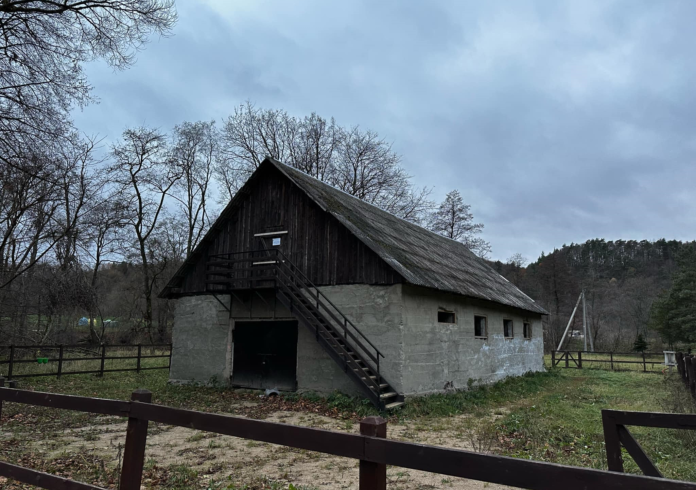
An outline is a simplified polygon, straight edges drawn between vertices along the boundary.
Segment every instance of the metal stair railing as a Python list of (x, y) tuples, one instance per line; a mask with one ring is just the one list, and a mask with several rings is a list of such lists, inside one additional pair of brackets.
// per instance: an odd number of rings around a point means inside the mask
[[(344, 343), (352, 350), (366, 366), (354, 366), (379, 397), (381, 383), (380, 364), (380, 357), (385, 358), (382, 353), (350, 319), (346, 317), (330, 299), (279, 249), (265, 249), (261, 250), (210, 255), (206, 268), (207, 276), (223, 277), (224, 280), (207, 281), (207, 284), (219, 286), (245, 282), (250, 288), (254, 282), (271, 281), (281, 282), (280, 274), (295, 287), (296, 291), (291, 293), (299, 303), (303, 300), (314, 307), (323, 320), (340, 336), (339, 328), (343, 330), (342, 335)], [(254, 276), (253, 272), (264, 272), (273, 270), (273, 275), (265, 274)], [(376, 381), (371, 378), (367, 369), (375, 371)], [(343, 355), (350, 359), (349, 364), (354, 360), (346, 350)], [(313, 316), (308, 307), (305, 313)], [(368, 363), (367, 358), (374, 363), (374, 367)], [(331, 331), (327, 330), (327, 334), (332, 338)], [(234, 267), (246, 264), (250, 266), (244, 267)], [(240, 272), (244, 277), (235, 277)], [(208, 270), (210, 266), (218, 269)], [(341, 345), (337, 341), (334, 345)], [(315, 319), (316, 323), (322, 323)]]

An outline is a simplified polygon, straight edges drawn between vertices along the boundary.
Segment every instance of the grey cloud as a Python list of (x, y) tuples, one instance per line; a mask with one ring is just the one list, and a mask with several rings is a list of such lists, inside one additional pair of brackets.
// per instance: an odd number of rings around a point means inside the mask
[(102, 102), (75, 115), (81, 129), (115, 138), (127, 126), (144, 123), (166, 129), (184, 120), (220, 119), (245, 100), (302, 115), (315, 111), (347, 125), (356, 124), (376, 130), (391, 141), (418, 184), (432, 186), (437, 199), (456, 186), (471, 204), (476, 217), (483, 221), (496, 258), (504, 259), (519, 250), (530, 259), (565, 243), (593, 238), (694, 238), (696, 209), (692, 189), (696, 176), (696, 94), (694, 90), (696, 63), (691, 54), (696, 38), (693, 22), (696, 6), (691, 0), (660, 2), (643, 1), (509, 2), (336, 2), (306, 1), (231, 2), (220, 0), (203, 3), (183, 1), (179, 4), (180, 21), (173, 37), (151, 42), (131, 70), (115, 73), (101, 65), (90, 66), (90, 77)]

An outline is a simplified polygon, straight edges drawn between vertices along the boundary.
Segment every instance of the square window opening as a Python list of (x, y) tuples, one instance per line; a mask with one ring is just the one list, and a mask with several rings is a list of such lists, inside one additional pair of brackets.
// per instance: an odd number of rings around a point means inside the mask
[(523, 326), (523, 330), (524, 338), (527, 339), (531, 339), (532, 337), (532, 333), (531, 324), (528, 322), (524, 322)]
[(474, 319), (475, 333), (475, 337), (480, 338), (487, 338), (487, 318), (484, 316), (475, 316)]
[(513, 321), (508, 319), (504, 319), (503, 322), (504, 332), (504, 336), (506, 339), (513, 338), (514, 336), (514, 332)]
[(441, 310), (439, 311), (438, 312), (438, 323), (445, 323), (452, 324), (456, 323), (456, 320), (455, 313), (453, 312)]

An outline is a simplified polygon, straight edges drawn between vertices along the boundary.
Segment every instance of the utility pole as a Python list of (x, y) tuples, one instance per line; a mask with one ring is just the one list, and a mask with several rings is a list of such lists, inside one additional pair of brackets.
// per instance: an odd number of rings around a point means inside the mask
[(587, 352), (587, 346), (588, 348), (587, 341), (588, 331), (587, 329), (586, 308), (585, 289), (583, 289), (581, 293), (582, 298), (583, 316), (583, 329), (584, 347), (584, 351)]
[[(593, 339), (590, 322), (588, 324), (586, 319), (585, 321), (587, 332), (586, 334), (589, 338), (590, 352), (594, 352)], [(585, 293), (583, 289), (583, 313), (585, 318), (586, 316), (586, 310), (585, 301), (584, 296), (585, 298)]]
[(571, 325), (581, 299), (583, 298), (583, 294), (581, 293), (577, 301), (570, 318), (568, 323), (561, 340), (558, 346), (557, 351), (560, 351), (562, 346), (564, 342), (569, 329)]

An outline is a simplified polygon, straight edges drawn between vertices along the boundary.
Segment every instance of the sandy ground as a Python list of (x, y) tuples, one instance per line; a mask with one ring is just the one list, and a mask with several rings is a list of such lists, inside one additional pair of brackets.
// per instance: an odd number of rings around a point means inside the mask
[[(358, 488), (358, 461), (334, 456), (183, 428), (151, 424), (146, 448), (146, 463), (160, 466), (183, 465), (195, 470), (206, 479), (229, 482), (239, 486), (264, 478), (322, 489), (339, 489)], [(51, 443), (37, 442), (34, 449), (48, 459), (62, 455), (92, 452), (104, 458), (109, 465), (117, 466), (121, 447), (125, 441), (125, 423), (116, 417), (112, 424), (66, 430), (59, 440), (54, 439)], [(470, 450), (486, 450), (486, 444), (468, 428), (466, 415), (449, 418), (399, 424), (389, 423), (388, 438)], [(389, 488), (410, 489), (442, 488), (463, 489), (495, 489), (508, 487), (389, 466), (387, 475)], [(358, 424), (302, 412), (275, 412), (264, 420), (355, 433), (359, 431)]]

